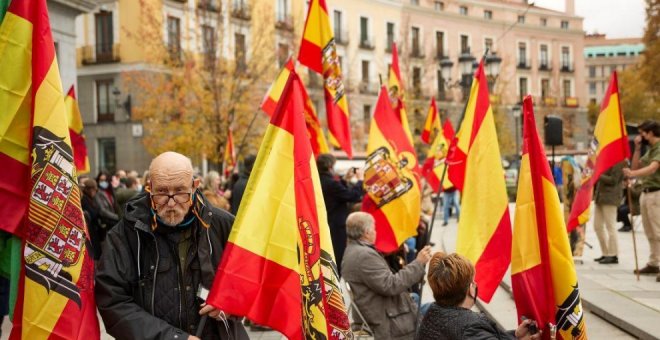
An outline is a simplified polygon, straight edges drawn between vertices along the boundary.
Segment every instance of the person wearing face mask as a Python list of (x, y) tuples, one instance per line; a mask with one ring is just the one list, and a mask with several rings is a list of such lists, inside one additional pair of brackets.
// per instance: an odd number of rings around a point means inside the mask
[(336, 259), (339, 274), (341, 275), (341, 265), (344, 252), (346, 245), (346, 219), (350, 212), (350, 208), (349, 204), (361, 202), (363, 196), (362, 181), (363, 175), (361, 171), (350, 169), (343, 178), (339, 178), (334, 171), (336, 160), (334, 156), (330, 154), (322, 154), (317, 157), (317, 166), (319, 173), (322, 191), (327, 213), (328, 222), (330, 229), (331, 239)]
[[(109, 335), (119, 339), (200, 339), (194, 334), (200, 334), (202, 339), (248, 339), (247, 334), (239, 318), (226, 315), (222, 311), (204, 303), (197, 293), (201, 288), (210, 289), (228, 239), (234, 219), (230, 213), (212, 206), (198, 188), (201, 180), (193, 178), (193, 168), (189, 158), (174, 152), (165, 152), (154, 159), (150, 166), (150, 181), (147, 185), (147, 192), (140, 194), (127, 203), (125, 214), (117, 225), (108, 233), (101, 258), (97, 265), (95, 293), (98, 309)], [(204, 324), (200, 323), (203, 315), (208, 315)]]
[(100, 171), (96, 178), (96, 181), (98, 185), (98, 191), (94, 198), (100, 210), (100, 214), (101, 226), (106, 232), (116, 224), (119, 220), (119, 207), (115, 196), (115, 192), (110, 182), (111, 177), (107, 171)]
[(535, 322), (528, 319), (522, 322), (515, 331), (501, 332), (495, 324), (484, 315), (471, 310), (475, 303), (478, 292), (478, 286), (474, 281), (475, 269), (471, 262), (463, 256), (453, 253), (448, 255), (442, 252), (436, 252), (432, 257), (429, 264), (427, 279), (432, 290), (435, 302), (430, 307), (422, 322), (416, 339), (421, 340), (441, 339), (448, 340), (475, 339), (534, 339), (541, 339), (541, 331), (534, 334), (530, 331)]

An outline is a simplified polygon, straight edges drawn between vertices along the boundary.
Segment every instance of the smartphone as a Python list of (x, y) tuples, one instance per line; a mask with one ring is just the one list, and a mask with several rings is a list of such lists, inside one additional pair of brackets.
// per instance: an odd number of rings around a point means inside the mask
[[(527, 325), (527, 327), (529, 331), (529, 333), (533, 335), (534, 334), (538, 333), (538, 330), (536, 322), (532, 320), (530, 324)], [(528, 319), (525, 315), (521, 316), (521, 321), (523, 321), (523, 322)]]

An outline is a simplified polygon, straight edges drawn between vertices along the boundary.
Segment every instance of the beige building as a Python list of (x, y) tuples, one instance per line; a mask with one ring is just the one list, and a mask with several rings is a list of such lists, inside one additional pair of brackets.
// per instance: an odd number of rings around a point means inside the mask
[(637, 64), (640, 60), (640, 56), (644, 50), (644, 46), (640, 38), (612, 39), (607, 39), (604, 34), (594, 34), (585, 36), (584, 48), (585, 70), (585, 88), (587, 92), (588, 101), (599, 105), (609, 85), (610, 76), (613, 71), (621, 72), (631, 65)]

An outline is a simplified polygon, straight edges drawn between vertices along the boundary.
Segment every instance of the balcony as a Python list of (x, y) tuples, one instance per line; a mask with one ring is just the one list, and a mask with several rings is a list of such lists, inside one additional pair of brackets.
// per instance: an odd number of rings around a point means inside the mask
[(233, 7), (231, 11), (231, 16), (236, 19), (243, 20), (250, 20), (251, 18), (251, 14), (250, 9), (247, 5), (244, 4)]
[(414, 58), (423, 59), (425, 58), (425, 56), (421, 47), (412, 45), (414, 46), (413, 47), (411, 50), (410, 57)]
[(541, 104), (542, 102), (543, 106), (554, 107), (557, 105), (557, 101), (555, 97), (551, 97), (547, 96), (541, 98)]
[(529, 59), (518, 59), (517, 68), (520, 69), (531, 69), (531, 63)]
[(364, 80), (359, 83), (359, 93), (364, 94), (374, 94), (372, 95), (378, 94), (379, 89), (377, 84), (373, 82), (365, 81)]
[(539, 61), (539, 71), (552, 71), (552, 67), (550, 63), (547, 61)]
[(574, 69), (573, 64), (566, 62), (562, 62), (560, 70), (561, 72), (570, 73), (574, 72)]
[(349, 39), (347, 31), (343, 30), (335, 30), (334, 34), (334, 38), (337, 45), (347, 46), (349, 42)]
[(198, 9), (211, 12), (216, 12), (216, 13), (220, 12), (220, 5), (218, 1), (216, 0), (199, 0), (198, 4), (197, 5)]
[(101, 45), (90, 45), (82, 47), (82, 61), (83, 65), (87, 65), (120, 62), (119, 44), (113, 44), (112, 46), (100, 44)]
[(360, 36), (359, 48), (367, 50), (374, 50), (375, 48), (374, 42), (373, 41), (373, 37), (369, 36)]
[(435, 60), (440, 61), (449, 57), (449, 53), (447, 51), (441, 50), (437, 50), (434, 56)]
[(293, 21), (292, 16), (288, 15), (278, 15), (275, 22), (275, 28), (279, 30), (292, 31), (293, 31)]
[(394, 42), (394, 37), (392, 36), (388, 37), (387, 36), (385, 43), (385, 52), (388, 53), (392, 53), (392, 46)]
[(577, 97), (565, 97), (563, 100), (563, 105), (564, 107), (573, 108), (577, 108), (578, 106), (578, 101)]

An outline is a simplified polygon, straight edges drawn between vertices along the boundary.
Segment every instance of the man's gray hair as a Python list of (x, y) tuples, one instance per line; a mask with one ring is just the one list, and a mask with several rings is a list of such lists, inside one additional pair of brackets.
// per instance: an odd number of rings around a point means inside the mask
[(354, 240), (358, 240), (371, 228), (375, 228), (375, 221), (373, 217), (369, 214), (364, 212), (355, 212), (350, 214), (347, 218), (346, 223), (346, 232), (348, 238)]

